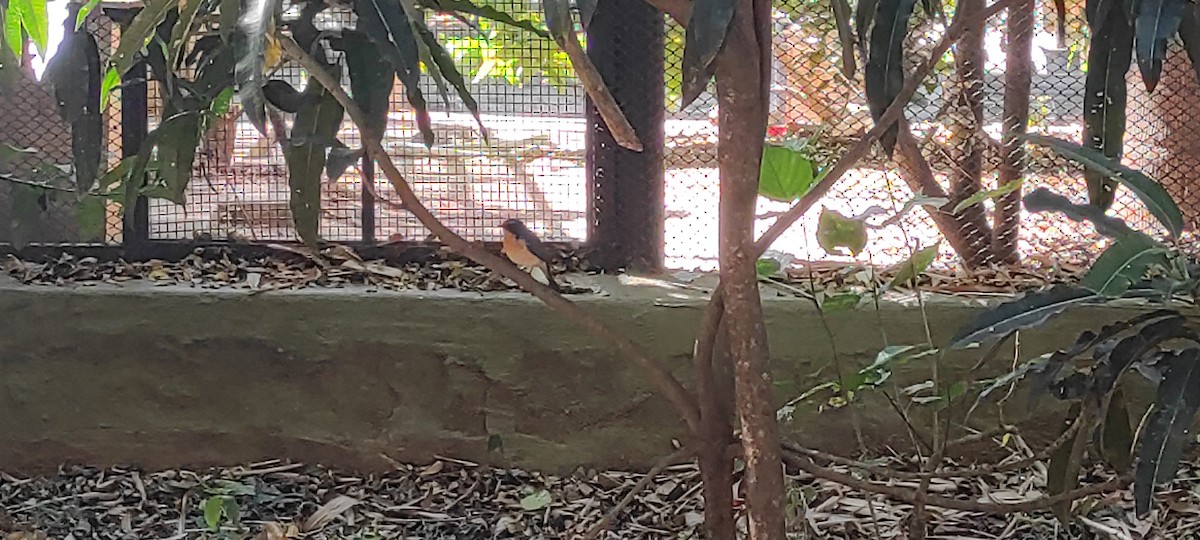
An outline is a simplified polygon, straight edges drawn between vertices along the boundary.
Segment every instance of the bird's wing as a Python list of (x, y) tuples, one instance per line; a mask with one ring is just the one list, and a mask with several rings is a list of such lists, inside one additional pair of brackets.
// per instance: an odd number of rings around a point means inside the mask
[(527, 248), (537, 257), (548, 264), (558, 258), (558, 254), (547, 245), (540, 240), (535, 234), (530, 231), (523, 231), (519, 238), (525, 242)]

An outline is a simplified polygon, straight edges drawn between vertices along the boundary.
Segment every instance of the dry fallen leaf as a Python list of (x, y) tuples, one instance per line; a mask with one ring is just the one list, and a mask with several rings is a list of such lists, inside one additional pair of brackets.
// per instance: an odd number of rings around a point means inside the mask
[(304, 522), (303, 532), (308, 533), (320, 530), (360, 502), (359, 500), (354, 498), (343, 495), (339, 495), (322, 506)]

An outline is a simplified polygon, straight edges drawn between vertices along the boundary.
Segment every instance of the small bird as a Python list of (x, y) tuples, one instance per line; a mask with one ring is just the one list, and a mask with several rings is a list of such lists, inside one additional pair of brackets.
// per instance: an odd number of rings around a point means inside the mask
[(502, 246), (502, 251), (514, 264), (527, 269), (537, 268), (544, 274), (547, 284), (555, 291), (561, 290), (550, 272), (550, 264), (554, 258), (551, 251), (524, 223), (514, 218), (503, 222), (502, 227), (504, 231)]

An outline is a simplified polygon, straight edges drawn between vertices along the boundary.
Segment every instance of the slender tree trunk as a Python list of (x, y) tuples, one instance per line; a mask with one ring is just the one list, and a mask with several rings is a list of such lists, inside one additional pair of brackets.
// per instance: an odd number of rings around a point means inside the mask
[[(958, 43), (955, 54), (959, 93), (953, 97), (955, 101), (950, 108), (952, 129), (951, 152), (954, 166), (951, 173), (948, 194), (951, 202), (950, 208), (982, 190), (982, 179), (985, 147), (982, 129), (983, 117), (984, 69), (985, 58), (984, 39), (986, 21), (981, 19), (969, 27)], [(963, 210), (959, 217), (963, 227), (962, 236), (991, 238), (991, 230), (979, 230), (977, 224), (982, 223), (986, 227), (986, 218), (982, 206), (976, 205)], [(955, 19), (972, 19), (985, 8), (985, 0), (959, 0), (956, 9)], [(967, 260), (971, 267), (987, 261)]]
[(785, 540), (783, 469), (778, 427), (773, 406), (771, 381), (768, 370), (768, 344), (755, 266), (754, 212), (757, 200), (760, 163), (766, 129), (770, 70), (770, 0), (738, 0), (723, 50), (717, 60), (716, 79), (719, 111), (720, 227), (720, 268), (725, 300), (725, 321), (735, 377), (736, 405), (742, 433), (742, 447), (746, 465), (748, 523), (750, 538), (754, 540)]
[[(1022, 178), (1025, 168), (1025, 150), (1022, 138), (1027, 132), (1032, 75), (1032, 45), (1034, 26), (1035, 8), (1033, 0), (1023, 0), (1008, 9), (1008, 48), (1006, 58), (1002, 155), (998, 175), (998, 187)], [(1000, 198), (997, 202), (993, 226), (993, 253), (998, 262), (1014, 264), (1019, 261), (1017, 246), (1019, 230), (1021, 190), (1016, 190)]]

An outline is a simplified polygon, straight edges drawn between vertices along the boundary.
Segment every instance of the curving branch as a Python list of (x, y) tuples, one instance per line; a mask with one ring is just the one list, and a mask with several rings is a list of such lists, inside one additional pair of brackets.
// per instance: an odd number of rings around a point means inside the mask
[(699, 417), (693, 396), (665, 369), (661, 366), (640, 346), (546, 285), (542, 284), (510, 262), (484, 248), (482, 244), (468, 241), (448, 228), (423, 204), (399, 171), (381, 144), (381, 134), (365, 127), (370, 125), (364, 113), (329, 72), (303, 50), (290, 36), (279, 34), (279, 39), (285, 54), (299, 62), (342, 105), (362, 134), (362, 143), (371, 158), (375, 159), (408, 210), (448, 248), (481, 264), (493, 271), (509, 279), (566, 318), (578, 324), (600, 340), (610, 343), (624, 356), (644, 370), (652, 382), (676, 408), (693, 434), (699, 433)]

